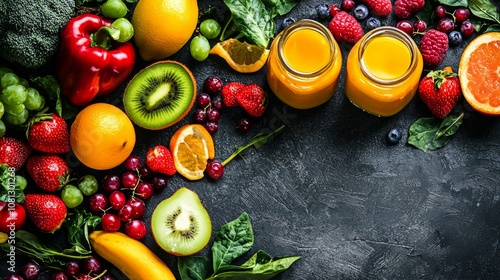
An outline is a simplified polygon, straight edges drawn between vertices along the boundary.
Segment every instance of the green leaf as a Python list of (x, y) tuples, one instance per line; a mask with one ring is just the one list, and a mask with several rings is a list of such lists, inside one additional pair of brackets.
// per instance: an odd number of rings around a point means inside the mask
[(438, 0), (439, 3), (450, 6), (455, 6), (455, 7), (459, 6), (463, 6), (466, 7), (467, 5), (467, 0)]
[(421, 118), (416, 121), (410, 126), (409, 133), (408, 144), (412, 145), (419, 149), (424, 151), (433, 150), (443, 147), (450, 141), (453, 135), (457, 132), (459, 127), (462, 123), (463, 113), (459, 114), (451, 114), (443, 120), (433, 117)]
[(230, 10), (233, 21), (240, 33), (254, 44), (267, 48), (270, 40), (274, 34), (275, 28), (276, 27), (271, 12), (267, 10), (265, 5), (259, 0), (224, 0), (224, 2)]
[(262, 0), (262, 1), (266, 7), (270, 10), (272, 9), (273, 11), (273, 18), (275, 17), (274, 16), (287, 14), (289, 12), (294, 8), (299, 1), (300, 0)]
[(486, 30), (484, 31), (487, 32), (500, 32), (500, 24), (494, 24), (489, 26), (488, 26)]
[(222, 266), (231, 264), (233, 260), (247, 253), (251, 248), (254, 242), (254, 237), (250, 219), (247, 213), (243, 212), (238, 218), (222, 226), (216, 233), (214, 239), (214, 243), (212, 247), (213, 267), (214, 274), (216, 274)]
[(500, 24), (500, 15), (497, 11), (497, 9), (495, 5), (488, 0), (468, 0), (468, 6), (471, 12), (471, 13), (480, 18), (488, 20), (493, 21)]
[(43, 91), (43, 95), (49, 99), (54, 105), (55, 112), (62, 117), (62, 104), (60, 94), (60, 86), (57, 80), (54, 76), (51, 75), (41, 76), (30, 79)]
[(227, 280), (231, 279), (238, 280), (263, 280), (270, 279), (287, 269), (297, 260), (301, 257), (296, 256), (290, 257), (281, 257), (271, 258), (268, 254), (261, 250), (260, 250), (252, 256), (249, 260), (240, 266), (231, 266), (223, 272), (222, 272), (208, 279), (221, 279)]
[(84, 254), (88, 254), (92, 253), (92, 251), (88, 235), (90, 231), (99, 225), (101, 220), (100, 216), (96, 216), (83, 209), (74, 208), (73, 212), (69, 213), (64, 223), (65, 227), (67, 228), (68, 234), (68, 243), (72, 245), (72, 247), (64, 250), (64, 253), (69, 254), (75, 253)]
[(187, 257), (178, 257), (178, 268), (181, 280), (202, 280), (207, 279), (210, 275), (210, 262), (208, 258), (200, 256), (191, 256)]

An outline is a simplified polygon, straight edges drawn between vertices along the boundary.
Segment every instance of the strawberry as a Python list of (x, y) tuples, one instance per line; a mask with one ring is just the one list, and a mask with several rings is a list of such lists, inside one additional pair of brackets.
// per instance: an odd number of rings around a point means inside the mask
[(425, 4), (425, 0), (396, 0), (394, 4), (394, 13), (398, 18), (402, 19), (406, 19), (420, 11), (424, 6)]
[(462, 95), (459, 79), (456, 73), (453, 73), (450, 67), (447, 67), (443, 70), (435, 70), (430, 72), (420, 81), (418, 89), (418, 94), (434, 116), (440, 119), (444, 119), (452, 110)]
[(341, 11), (336, 14), (329, 23), (328, 27), (335, 39), (340, 42), (346, 42), (352, 44), (356, 43), (362, 37), (364, 33), (361, 24), (350, 14), (344, 11)]
[(430, 29), (422, 36), (419, 47), (421, 53), (423, 58), (424, 64), (430, 67), (435, 67), (440, 64), (443, 60), (447, 52), (449, 45), (448, 41), (448, 37), (446, 33), (439, 31), (435, 29)]
[(28, 158), (26, 165), (28, 172), (38, 187), (43, 190), (49, 192), (55, 192), (65, 185), (68, 181), (69, 173), (69, 168), (65, 160), (58, 155), (48, 154), (41, 155), (35, 155)]
[(28, 216), (33, 222), (37, 228), (43, 231), (48, 232), (54, 232), (60, 228), (67, 215), (67, 209), (62, 199), (55, 195), (51, 194), (26, 194), (24, 204)]
[(29, 144), (34, 149), (42, 152), (60, 154), (68, 153), (70, 150), (69, 131), (65, 120), (61, 117), (53, 113), (51, 114), (43, 114), (35, 115), (35, 116), (30, 122), (27, 134)]
[(237, 103), (252, 117), (259, 117), (263, 115), (265, 111), (266, 106), (265, 105), (265, 93), (261, 86), (257, 84), (250, 84), (245, 86), (237, 93), (236, 98)]
[(365, 3), (366, 5), (372, 12), (374, 14), (381, 17), (385, 17), (389, 15), (392, 11), (392, 5), (391, 0), (362, 0), (361, 2)]
[(230, 82), (222, 87), (221, 91), (222, 99), (223, 102), (226, 107), (234, 107), (239, 105), (236, 101), (236, 95), (244, 86), (244, 84), (240, 82)]
[(29, 145), (15, 138), (9, 137), (0, 137), (0, 164), (4, 164), (17, 170), (21, 168), (30, 154), (32, 149)]
[(170, 151), (166, 146), (158, 145), (149, 149), (146, 154), (146, 164), (152, 171), (164, 174), (171, 176), (177, 172), (175, 166), (172, 155)]

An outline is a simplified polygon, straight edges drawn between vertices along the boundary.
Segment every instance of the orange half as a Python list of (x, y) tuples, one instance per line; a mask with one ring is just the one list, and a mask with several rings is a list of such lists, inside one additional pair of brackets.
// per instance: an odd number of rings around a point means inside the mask
[(175, 132), (170, 141), (170, 149), (172, 153), (175, 166), (179, 174), (190, 180), (198, 180), (204, 177), (204, 173), (208, 160), (215, 157), (214, 143), (211, 135), (201, 124), (189, 124), (181, 127)]
[(464, 97), (471, 106), (475, 110), (486, 115), (500, 116), (500, 32), (488, 32), (480, 35), (471, 41), (467, 46), (463, 52), (460, 59), (458, 73), (459, 78)]

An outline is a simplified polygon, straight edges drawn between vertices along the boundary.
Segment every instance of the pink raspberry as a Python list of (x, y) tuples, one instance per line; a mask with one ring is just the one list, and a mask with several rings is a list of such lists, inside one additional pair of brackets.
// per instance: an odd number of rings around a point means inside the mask
[(425, 4), (425, 0), (396, 0), (394, 4), (394, 14), (398, 17), (402, 19), (404, 19), (408, 18), (412, 15), (415, 14), (421, 10)]
[(424, 61), (424, 64), (430, 67), (435, 67), (440, 64), (443, 60), (447, 52), (449, 46), (447, 34), (444, 33), (435, 29), (430, 29), (422, 36), (419, 47), (421, 53)]
[(392, 11), (392, 5), (391, 0), (362, 0), (362, 2), (366, 4), (369, 9), (376, 15), (381, 17), (385, 17), (391, 13)]
[(351, 44), (355, 44), (362, 37), (364, 33), (362, 27), (358, 21), (350, 14), (344, 11), (341, 11), (336, 14), (329, 23), (328, 27), (335, 39), (340, 42), (346, 42)]

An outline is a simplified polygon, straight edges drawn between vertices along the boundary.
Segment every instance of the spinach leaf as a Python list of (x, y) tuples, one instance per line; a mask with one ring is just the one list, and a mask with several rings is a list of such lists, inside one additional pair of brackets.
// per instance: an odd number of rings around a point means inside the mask
[(272, 10), (273, 17), (278, 15), (282, 15), (286, 14), (291, 11), (291, 9), (300, 1), (298, 0), (261, 0), (268, 9)]
[(212, 247), (213, 265), (213, 271), (215, 275), (222, 266), (231, 264), (232, 261), (248, 252), (251, 248), (254, 242), (253, 232), (249, 216), (245, 211), (238, 218), (222, 226), (217, 232), (214, 239), (214, 243)]
[(450, 141), (452, 136), (457, 132), (459, 127), (462, 124), (464, 113), (457, 114), (450, 114), (443, 120), (432, 117), (425, 118), (421, 118), (416, 121), (410, 126), (409, 133), (408, 143), (423, 151), (434, 150), (445, 146)]
[(498, 24), (500, 24), (500, 15), (497, 11), (497, 7), (488, 0), (468, 0), (468, 6), (471, 12), (471, 13), (480, 18), (496, 22)]
[(270, 40), (274, 34), (275, 28), (276, 26), (273, 20), (271, 12), (267, 10), (265, 5), (259, 0), (223, 0), (231, 12), (231, 21), (233, 22), (240, 33), (254, 44), (261, 46), (265, 48), (268, 46)]
[(459, 6), (467, 6), (467, 0), (438, 0), (438, 2), (445, 5), (458, 7)]
[(202, 280), (206, 279), (210, 277), (210, 262), (208, 258), (200, 256), (191, 256), (187, 257), (178, 257), (178, 268), (181, 279), (186, 280)]
[(88, 254), (92, 253), (92, 251), (88, 235), (90, 231), (100, 224), (101, 218), (92, 214), (85, 210), (81, 209), (74, 208), (74, 212), (70, 213), (66, 219), (64, 224), (67, 229), (68, 235), (68, 243), (72, 245), (72, 247), (64, 250), (64, 253), (71, 254), (75, 253), (84, 254)]

